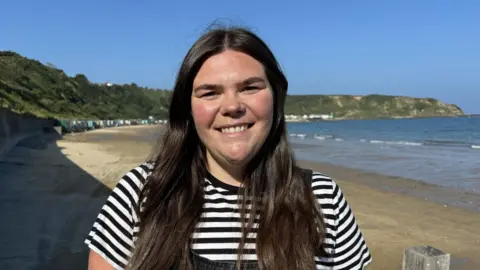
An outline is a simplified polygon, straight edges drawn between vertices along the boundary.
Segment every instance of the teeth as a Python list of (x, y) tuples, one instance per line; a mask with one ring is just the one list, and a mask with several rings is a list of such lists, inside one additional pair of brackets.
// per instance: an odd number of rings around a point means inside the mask
[(241, 126), (232, 127), (226, 128), (222, 128), (221, 131), (223, 133), (232, 133), (241, 132), (247, 129), (248, 127), (247, 125), (243, 125)]

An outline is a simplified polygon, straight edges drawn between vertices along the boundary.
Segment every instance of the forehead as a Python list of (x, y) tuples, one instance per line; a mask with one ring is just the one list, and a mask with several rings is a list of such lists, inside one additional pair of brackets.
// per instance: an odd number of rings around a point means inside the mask
[(240, 52), (228, 50), (215, 55), (205, 61), (195, 77), (193, 84), (194, 86), (206, 83), (222, 84), (226, 85), (229, 84), (233, 84), (237, 82), (242, 81), (251, 77), (258, 77), (266, 79), (266, 77), (263, 65), (255, 59), (247, 54)]

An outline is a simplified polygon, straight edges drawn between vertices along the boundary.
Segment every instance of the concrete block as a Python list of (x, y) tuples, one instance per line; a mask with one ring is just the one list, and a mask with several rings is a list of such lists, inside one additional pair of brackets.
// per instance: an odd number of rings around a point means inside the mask
[(53, 127), (54, 129), (58, 134), (59, 135), (61, 136), (62, 134), (62, 127), (60, 126), (55, 126)]
[(424, 246), (418, 246), (407, 248), (404, 252), (402, 267), (403, 270), (450, 270), (450, 254), (447, 254), (440, 250), (430, 246), (426, 245)]

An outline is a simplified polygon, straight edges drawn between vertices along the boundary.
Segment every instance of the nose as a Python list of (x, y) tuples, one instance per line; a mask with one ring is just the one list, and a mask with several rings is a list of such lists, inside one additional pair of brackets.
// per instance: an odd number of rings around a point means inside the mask
[(234, 118), (238, 118), (241, 117), (245, 114), (246, 110), (245, 104), (244, 104), (236, 92), (231, 94), (225, 94), (223, 97), (222, 103), (221, 110), (222, 115), (227, 116)]

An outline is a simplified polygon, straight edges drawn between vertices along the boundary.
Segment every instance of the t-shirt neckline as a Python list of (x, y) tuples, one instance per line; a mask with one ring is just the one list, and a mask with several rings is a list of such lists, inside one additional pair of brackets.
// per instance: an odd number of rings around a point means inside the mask
[(207, 170), (207, 174), (206, 176), (207, 180), (209, 180), (213, 186), (217, 187), (230, 191), (234, 193), (237, 193), (243, 189), (243, 188), (236, 186), (228, 184), (222, 181), (217, 178)]

